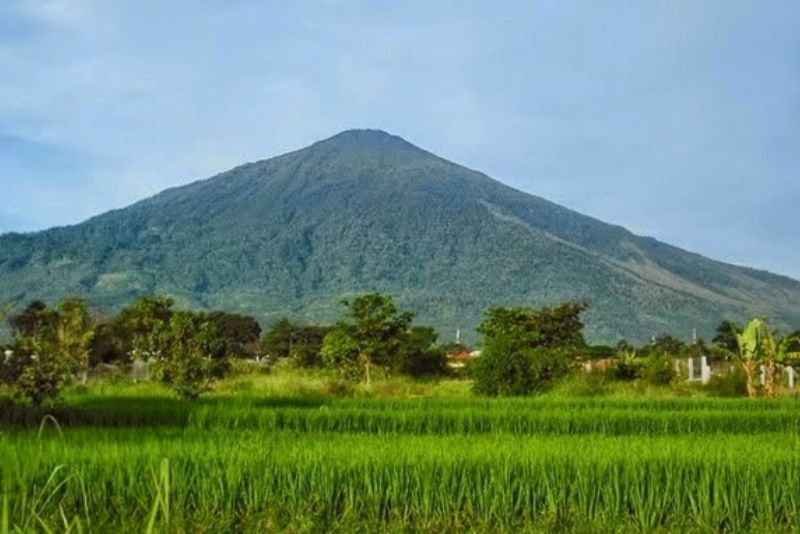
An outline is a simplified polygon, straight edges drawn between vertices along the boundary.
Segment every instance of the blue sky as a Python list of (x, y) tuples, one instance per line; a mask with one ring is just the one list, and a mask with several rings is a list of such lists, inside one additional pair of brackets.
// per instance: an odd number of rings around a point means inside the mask
[(205, 177), (238, 164), (277, 155), (348, 128), (369, 127), (385, 129), (442, 156), (480, 170), (508, 184), (610, 222), (722, 260), (764, 268), (800, 278), (800, 3), (795, 1), (675, 0), (666, 1), (438, 2), (321, 1), (305, 2), (96, 0), (26, 1), (5, 0), (0, 5), (0, 231), (27, 231), (76, 222), (106, 210), (121, 207), (167, 187)]

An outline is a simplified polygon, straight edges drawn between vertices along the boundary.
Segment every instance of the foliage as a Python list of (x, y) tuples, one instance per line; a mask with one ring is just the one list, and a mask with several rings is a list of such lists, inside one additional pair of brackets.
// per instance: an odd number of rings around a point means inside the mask
[(638, 357), (636, 350), (628, 350), (621, 353), (611, 369), (611, 374), (616, 380), (629, 381), (637, 379), (641, 377), (643, 365), (642, 359)]
[(126, 354), (130, 354), (135, 359), (148, 359), (157, 356), (159, 349), (154, 342), (153, 334), (164, 327), (171, 319), (174, 312), (173, 308), (174, 302), (172, 298), (160, 296), (144, 296), (137, 298), (134, 302), (122, 309), (115, 321), (123, 337), (118, 341)]
[(207, 320), (213, 324), (225, 344), (225, 353), (230, 358), (254, 358), (260, 353), (258, 344), (261, 334), (261, 328), (259, 324), (254, 318), (244, 315), (219, 311), (215, 311), (207, 314)]
[(225, 356), (225, 340), (221, 337), (214, 324), (205, 317), (186, 312), (174, 312), (168, 321), (159, 326), (152, 335), (153, 342), (159, 349), (154, 371), (161, 381), (177, 393), (181, 398), (194, 399), (210, 389), (213, 381), (223, 376), (228, 369), (228, 362)]
[(316, 367), (323, 364), (321, 353), (323, 340), (330, 327), (313, 325), (304, 325), (293, 323), (287, 318), (282, 318), (273, 324), (265, 333), (261, 340), (261, 351), (267, 356), (273, 359), (282, 358), (291, 359), (293, 365), (302, 368)]
[(614, 358), (620, 350), (614, 347), (603, 345), (587, 345), (582, 352), (591, 360), (596, 360)]
[(686, 344), (670, 335), (661, 335), (654, 340), (650, 347), (653, 352), (665, 354), (678, 355), (686, 350)]
[(287, 358), (291, 356), (293, 343), (295, 334), (298, 327), (287, 318), (283, 317), (271, 325), (261, 338), (261, 351), (267, 357), (272, 359)]
[(474, 381), (473, 389), (476, 393), (492, 396), (516, 396), (527, 395), (544, 390), (555, 380), (565, 375), (568, 369), (567, 358), (561, 349), (538, 347), (521, 348), (510, 339), (501, 336), (487, 338), (485, 346), (480, 356), (470, 365), (470, 373)]
[(38, 355), (22, 368), (21, 372), (15, 382), (15, 395), (21, 400), (29, 402), (35, 406), (39, 406), (46, 401), (57, 398), (67, 381), (67, 376), (63, 363), (58, 361), (51, 353), (44, 353), (43, 357)]
[(675, 366), (675, 361), (665, 353), (660, 354), (656, 353), (646, 358), (646, 360), (641, 370), (641, 375), (644, 380), (649, 383), (656, 386), (666, 386), (673, 382), (677, 377), (677, 372)]
[(714, 344), (732, 353), (736, 352), (738, 348), (737, 336), (741, 333), (741, 327), (734, 322), (729, 320), (722, 320), (715, 330), (715, 334), (712, 340)]
[(363, 370), (360, 364), (360, 346), (350, 325), (340, 323), (333, 327), (325, 336), (321, 350), (322, 357), (328, 365), (337, 369), (343, 380), (360, 380), (363, 375)]
[(582, 331), (584, 327), (579, 315), (587, 308), (584, 303), (574, 302), (567, 302), (555, 307), (545, 307), (537, 310), (522, 307), (514, 308), (490, 308), (486, 313), (486, 317), (476, 330), (487, 338), (507, 337), (513, 345), (520, 347), (581, 347), (585, 345)]
[(568, 363), (567, 358), (575, 358), (575, 349), (585, 346), (579, 315), (587, 307), (581, 303), (569, 302), (556, 307), (536, 310), (528, 308), (492, 308), (487, 311), (485, 320), (477, 330), (485, 336), (485, 347), (480, 357), (472, 363), (470, 372), (475, 380), (474, 387), (476, 392), (488, 395), (526, 395), (545, 389), (556, 379), (566, 374)]
[(713, 375), (706, 386), (709, 391), (714, 395), (721, 397), (741, 397), (747, 395), (748, 388), (747, 379), (747, 375), (741, 367), (733, 367), (729, 373)]
[(95, 332), (95, 324), (89, 313), (88, 305), (83, 299), (71, 298), (59, 303), (56, 319), (56, 333), (59, 356), (65, 359), (71, 370), (82, 373), (84, 382), (90, 363), (91, 349)]
[(373, 366), (396, 367), (403, 346), (409, 339), (407, 332), (413, 317), (412, 313), (398, 310), (395, 305), (391, 296), (378, 293), (369, 293), (351, 300), (342, 301), (348, 311), (350, 322), (339, 322), (329, 334), (336, 332), (329, 343), (327, 334), (322, 346), (327, 361), (338, 362), (339, 367), (350, 368), (356, 365), (361, 366), (363, 372), (357, 373), (350, 371), (341, 373), (348, 376), (363, 376), (369, 384)]
[(43, 302), (39, 300), (34, 300), (27, 305), (21, 312), (11, 315), (8, 319), (8, 323), (11, 329), (19, 335), (28, 337), (33, 336), (38, 327), (48, 318), (47, 311), (47, 305)]
[(118, 320), (104, 321), (100, 320), (95, 326), (90, 348), (90, 364), (95, 365), (99, 364), (126, 363), (130, 361), (131, 343), (130, 334)]
[(399, 349), (396, 361), (392, 364), (402, 373), (413, 377), (432, 376), (444, 376), (448, 372), (446, 352), (442, 347), (433, 347), (438, 337), (437, 331), (430, 327), (412, 327), (405, 334)]
[(79, 300), (66, 301), (57, 309), (50, 309), (41, 302), (34, 301), (20, 313), (9, 318), (9, 323), (12, 328), (14, 339), (11, 349), (14, 354), (4, 366), (4, 375), (13, 387), (17, 398), (37, 406), (49, 400), (57, 397), (68, 379), (70, 373), (84, 363), (82, 359), (87, 358), (91, 332), (85, 312), (85, 308)]

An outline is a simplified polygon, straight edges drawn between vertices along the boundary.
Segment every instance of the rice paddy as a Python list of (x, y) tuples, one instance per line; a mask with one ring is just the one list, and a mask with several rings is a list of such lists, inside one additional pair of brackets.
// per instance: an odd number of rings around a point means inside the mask
[(643, 532), (662, 531), (797, 532), (800, 513), (800, 402), (790, 398), (756, 402), (743, 399), (682, 398), (656, 399), (580, 398), (481, 399), (475, 397), (410, 399), (340, 399), (307, 394), (276, 396), (253, 393), (217, 395), (191, 404), (160, 396), (75, 396), (64, 406), (46, 412), (0, 405), (0, 465), (3, 491), (0, 531), (167, 532), (215, 532), (492, 531)]

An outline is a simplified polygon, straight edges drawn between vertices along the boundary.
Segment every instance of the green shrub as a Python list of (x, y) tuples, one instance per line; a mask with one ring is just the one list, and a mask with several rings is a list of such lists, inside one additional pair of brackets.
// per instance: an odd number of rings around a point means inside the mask
[(306, 369), (318, 367), (322, 367), (324, 362), (320, 352), (321, 347), (316, 345), (304, 344), (298, 344), (293, 347), (290, 359), (292, 366), (296, 368), (302, 368)]
[(658, 386), (663, 386), (671, 384), (677, 377), (674, 361), (666, 355), (651, 355), (641, 369), (641, 375), (644, 380), (650, 384)]
[(738, 366), (732, 368), (730, 372), (724, 374), (712, 376), (706, 387), (712, 395), (722, 397), (741, 397), (747, 395), (747, 378), (745, 372)]
[(27, 365), (25, 365), (16, 382), (15, 395), (18, 399), (29, 402), (36, 407), (48, 400), (57, 398), (66, 383), (66, 374), (63, 365), (50, 356), (33, 360)]
[(493, 396), (514, 396), (527, 395), (546, 389), (555, 380), (564, 376), (568, 372), (567, 359), (563, 351), (555, 349), (536, 348), (532, 349), (518, 349), (503, 338), (489, 338), (481, 356), (470, 365), (470, 372), (474, 380), (473, 388), (477, 393)]
[(155, 375), (166, 385), (178, 394), (181, 398), (194, 399), (210, 389), (213, 381), (224, 376), (229, 371), (229, 363), (224, 352), (225, 345), (215, 326), (201, 316), (186, 312), (177, 312), (155, 332), (152, 338), (152, 345), (158, 349), (159, 355), (154, 368)]
[(636, 351), (627, 351), (621, 356), (609, 371), (609, 375), (616, 380), (627, 381), (635, 380), (641, 377), (642, 369), (642, 362), (636, 355)]
[(411, 347), (407, 350), (403, 350), (400, 355), (400, 362), (399, 369), (401, 373), (414, 377), (420, 377), (443, 376), (448, 374), (447, 358), (445, 352), (441, 348)]

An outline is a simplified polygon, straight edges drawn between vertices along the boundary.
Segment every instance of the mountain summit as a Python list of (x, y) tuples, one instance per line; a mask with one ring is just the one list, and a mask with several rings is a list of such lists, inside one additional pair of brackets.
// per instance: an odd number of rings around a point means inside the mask
[(84, 295), (96, 304), (113, 309), (142, 293), (168, 293), (183, 305), (251, 313), (265, 322), (284, 314), (306, 320), (329, 321), (340, 314), (339, 300), (345, 295), (374, 290), (389, 292), (448, 337), (458, 327), (465, 331), (477, 325), (484, 309), (492, 305), (544, 305), (577, 298), (590, 304), (586, 319), (589, 335), (595, 340), (644, 339), (663, 333), (686, 334), (694, 328), (707, 335), (720, 319), (767, 315), (781, 324), (800, 323), (800, 282), (773, 274), (717, 262), (597, 220), (504, 185), (484, 175), (435, 156), (394, 135), (378, 130), (349, 130), (295, 152), (238, 167), (211, 178), (166, 191), (124, 209), (108, 212), (78, 225), (29, 234), (0, 235), (0, 302)]

